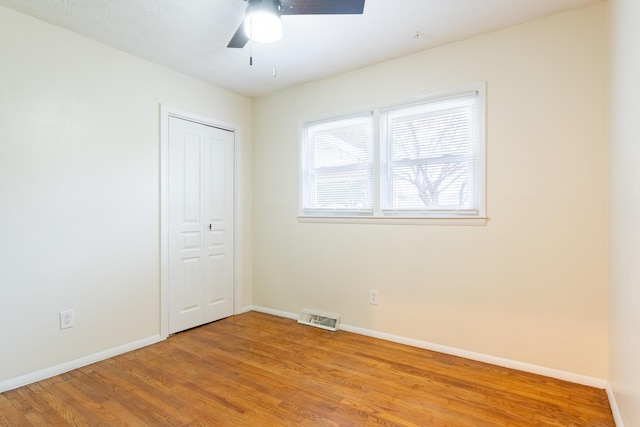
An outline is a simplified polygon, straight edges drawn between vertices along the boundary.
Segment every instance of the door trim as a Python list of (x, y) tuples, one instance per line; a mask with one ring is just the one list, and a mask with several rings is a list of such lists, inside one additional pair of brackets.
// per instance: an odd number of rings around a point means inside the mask
[(169, 249), (168, 238), (169, 229), (168, 212), (168, 193), (169, 173), (168, 169), (169, 129), (169, 118), (172, 117), (190, 121), (234, 132), (234, 253), (234, 301), (233, 306), (235, 315), (241, 312), (241, 256), (241, 230), (239, 197), (240, 157), (240, 151), (241, 131), (240, 126), (165, 105), (160, 103), (160, 336), (165, 339), (169, 334), (169, 274), (168, 267), (169, 257), (168, 253)]

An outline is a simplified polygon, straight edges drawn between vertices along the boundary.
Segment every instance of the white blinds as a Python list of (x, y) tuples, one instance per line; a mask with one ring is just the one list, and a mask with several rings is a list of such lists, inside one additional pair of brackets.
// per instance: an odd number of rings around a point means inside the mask
[(426, 98), (407, 104), (373, 109), (365, 113), (322, 121), (308, 122), (303, 125), (301, 164), (301, 216), (358, 216), (420, 218), (477, 218), (485, 216), (485, 84), (473, 84), (457, 91), (449, 91), (446, 97)]
[(371, 112), (363, 115), (336, 120), (305, 125), (305, 160), (303, 164), (306, 169), (303, 174), (305, 178), (304, 187), (303, 210), (308, 213), (328, 211), (339, 211), (343, 213), (364, 214), (372, 212), (373, 206), (373, 125)]
[(386, 215), (413, 213), (418, 214), (439, 214), (464, 211), (471, 215), (478, 215), (478, 184), (479, 178), (478, 151), (481, 138), (478, 124), (479, 104), (476, 92), (457, 97), (405, 107), (384, 110), (381, 117), (385, 131), (383, 135), (383, 183), (382, 208)]

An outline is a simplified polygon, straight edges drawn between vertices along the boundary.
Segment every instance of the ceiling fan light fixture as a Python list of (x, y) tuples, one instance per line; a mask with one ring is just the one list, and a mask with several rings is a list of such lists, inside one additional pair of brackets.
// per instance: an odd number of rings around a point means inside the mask
[(245, 33), (251, 40), (262, 43), (271, 43), (279, 40), (282, 36), (282, 22), (275, 3), (265, 2), (275, 5), (271, 7), (250, 8), (246, 17), (244, 25)]

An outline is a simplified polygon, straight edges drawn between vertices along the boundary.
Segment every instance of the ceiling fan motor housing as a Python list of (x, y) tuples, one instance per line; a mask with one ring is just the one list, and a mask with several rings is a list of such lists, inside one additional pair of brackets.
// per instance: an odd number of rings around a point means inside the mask
[[(274, 29), (276, 25), (281, 29), (281, 24), (280, 17), (283, 15), (323, 15), (346, 14), (363, 14), (365, 0), (246, 0), (248, 3), (244, 19), (230, 41), (227, 47), (232, 48), (243, 48), (250, 38), (254, 40), (258, 41), (256, 28), (253, 28), (251, 32), (244, 29), (248, 26), (253, 26), (247, 23), (252, 17), (254, 18), (259, 14), (271, 15), (269, 19), (273, 22)], [(276, 41), (278, 37), (271, 41)]]

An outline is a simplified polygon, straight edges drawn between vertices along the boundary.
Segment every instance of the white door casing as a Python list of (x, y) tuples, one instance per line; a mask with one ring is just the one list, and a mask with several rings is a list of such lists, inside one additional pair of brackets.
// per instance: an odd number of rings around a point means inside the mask
[(162, 125), (166, 125), (162, 151), (162, 261), (162, 331), (163, 336), (229, 316), (234, 314), (236, 256), (235, 239), (235, 133), (233, 129), (218, 127), (208, 123), (167, 113)]

